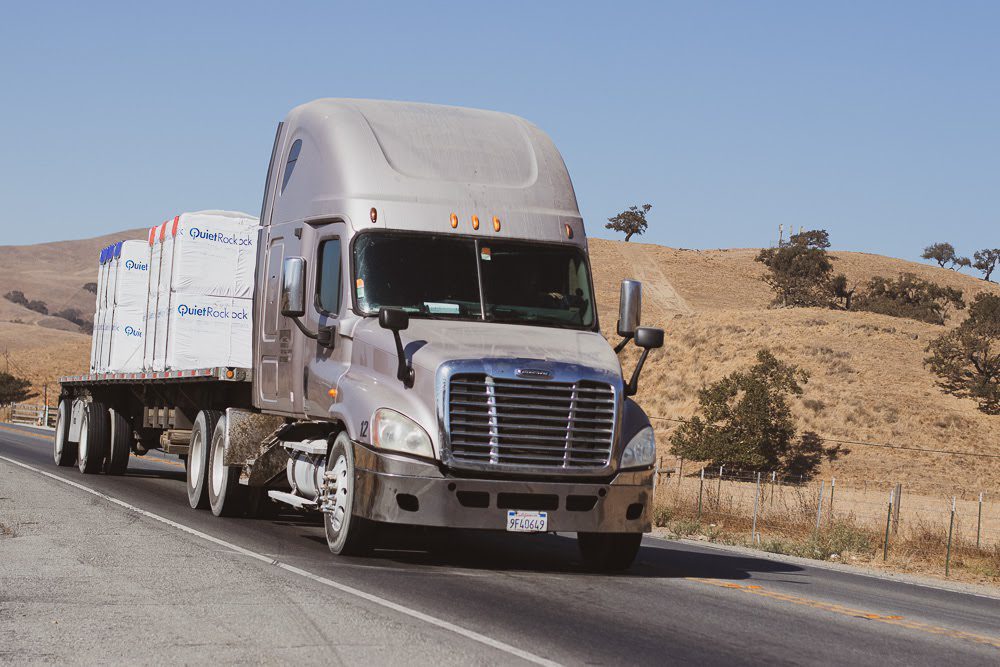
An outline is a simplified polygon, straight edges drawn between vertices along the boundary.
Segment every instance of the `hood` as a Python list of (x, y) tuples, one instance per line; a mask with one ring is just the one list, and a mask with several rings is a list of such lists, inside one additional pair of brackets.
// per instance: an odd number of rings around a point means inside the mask
[[(501, 323), (436, 320), (411, 318), (408, 329), (399, 332), (407, 356), (412, 358), (413, 364), (433, 374), (442, 363), (462, 359), (515, 358), (581, 365), (620, 376), (621, 366), (610, 345), (599, 333), (594, 332)], [(364, 318), (354, 330), (354, 343), (368, 344), (395, 358), (395, 345), (392, 332), (381, 328), (377, 318)]]

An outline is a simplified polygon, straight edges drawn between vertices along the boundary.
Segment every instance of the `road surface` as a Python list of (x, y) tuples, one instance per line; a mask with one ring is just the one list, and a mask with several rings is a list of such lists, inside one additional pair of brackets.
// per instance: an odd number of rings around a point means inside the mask
[[(178, 546), (157, 548), (182, 553), (184, 559), (141, 564), (165, 578), (217, 568), (247, 583), (266, 578), (270, 597), (297, 586), (330, 615), (307, 613), (316, 631), (305, 654), (297, 654), (294, 660), (311, 664), (354, 655), (334, 646), (362, 633), (372, 651), (397, 636), (410, 637), (411, 654), (399, 646), (380, 654), (379, 662), (441, 663), (447, 655), (457, 662), (492, 664), (644, 664), (684, 662), (703, 664), (764, 663), (885, 665), (1000, 664), (1000, 602), (998, 598), (745, 555), (713, 547), (647, 538), (631, 572), (612, 576), (590, 574), (582, 568), (572, 536), (513, 536), (469, 532), (434, 535), (393, 533), (372, 558), (333, 558), (327, 550), (320, 523), (286, 514), (276, 519), (223, 519), (187, 507), (182, 466), (164, 455), (133, 458), (127, 476), (82, 475), (74, 468), (54, 467), (48, 433), (0, 424), (0, 467), (20, 477), (33, 476), (39, 492), (65, 494), (61, 504), (75, 504), (117, 521), (125, 519)], [(252, 616), (230, 615), (213, 628), (200, 627), (199, 658), (226, 657), (229, 637), (255, 635), (254, 627), (269, 627), (269, 605), (254, 603)], [(4, 577), (4, 539), (0, 539), (0, 637), (11, 651), (0, 657), (19, 662), (32, 658), (17, 641), (20, 631), (16, 614), (8, 613), (17, 597), (18, 578)], [(159, 631), (155, 615), (135, 621), (136, 636)], [(265, 652), (253, 654), (262, 662), (286, 661), (291, 655)], [(238, 596), (241, 591), (224, 586), (210, 591), (215, 596)], [(18, 503), (1, 486), (0, 501)], [(356, 627), (347, 619), (356, 617), (374, 625)], [(191, 654), (176, 654), (173, 658), (187, 661)]]

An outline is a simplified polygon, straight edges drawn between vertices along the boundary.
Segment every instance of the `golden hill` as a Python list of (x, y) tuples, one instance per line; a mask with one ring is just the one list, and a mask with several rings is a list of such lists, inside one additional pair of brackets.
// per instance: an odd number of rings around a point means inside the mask
[[(946, 328), (887, 316), (816, 309), (771, 309), (772, 292), (763, 282), (764, 267), (753, 261), (756, 249), (693, 251), (647, 244), (591, 239), (590, 248), (603, 330), (613, 341), (620, 279), (631, 277), (644, 281), (643, 323), (663, 327), (667, 333), (665, 349), (652, 354), (640, 384), (639, 400), (652, 416), (684, 419), (694, 413), (698, 388), (752, 362), (757, 349), (768, 347), (783, 359), (803, 366), (812, 376), (802, 397), (793, 401), (800, 430), (811, 429), (827, 437), (960, 451), (1000, 454), (1000, 418), (982, 415), (972, 402), (941, 394), (922, 363), (927, 343)], [(143, 238), (143, 229), (92, 239), (16, 247), (0, 247), (0, 294), (18, 288), (30, 299), (43, 299), (52, 310), (70, 305), (90, 315), (95, 297), (81, 286), (96, 279), (96, 256), (101, 247), (121, 238)], [(946, 493), (996, 488), (1000, 482), (1000, 461), (850, 446), (851, 452), (822, 471), (841, 480), (902, 482), (912, 489)], [(84, 371), (89, 357), (90, 339), (63, 320), (43, 316), (0, 299), (0, 351), (8, 350), (11, 369), (29, 377), (39, 389), (47, 382), (51, 389), (59, 376)], [(957, 272), (873, 254), (834, 252), (836, 270), (859, 284), (874, 275), (894, 276), (906, 271), (962, 290), (968, 299), (984, 289), (1000, 293), (1000, 287)], [(667, 439), (674, 423), (657, 420), (659, 449), (672, 466)], [(631, 372), (638, 354), (631, 346), (622, 358), (626, 372)], [(948, 326), (964, 317), (960, 312)]]

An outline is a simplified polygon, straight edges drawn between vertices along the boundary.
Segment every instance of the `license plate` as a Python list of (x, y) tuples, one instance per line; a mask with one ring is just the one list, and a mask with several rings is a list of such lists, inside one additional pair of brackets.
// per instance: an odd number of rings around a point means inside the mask
[(547, 512), (541, 511), (508, 510), (507, 515), (506, 531), (510, 532), (547, 532)]

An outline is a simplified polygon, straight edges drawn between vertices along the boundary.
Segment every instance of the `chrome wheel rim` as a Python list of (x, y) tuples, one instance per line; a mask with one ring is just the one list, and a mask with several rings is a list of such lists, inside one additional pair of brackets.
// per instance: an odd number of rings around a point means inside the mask
[(200, 429), (195, 429), (191, 443), (188, 463), (189, 479), (189, 487), (196, 488), (199, 480), (202, 475), (203, 460), (204, 456), (203, 449), (204, 445), (202, 435)]
[(225, 471), (224, 458), (224, 449), (220, 443), (213, 442), (213, 446), (211, 450), (211, 464), (210, 466), (212, 489), (215, 495), (219, 497), (222, 488)]
[(335, 535), (339, 534), (343, 527), (347, 517), (350, 486), (350, 481), (348, 473), (348, 463), (345, 455), (341, 454), (337, 459), (332, 469), (327, 470), (324, 476), (325, 480), (324, 487), (323, 510), (326, 514), (327, 525), (331, 533)]

